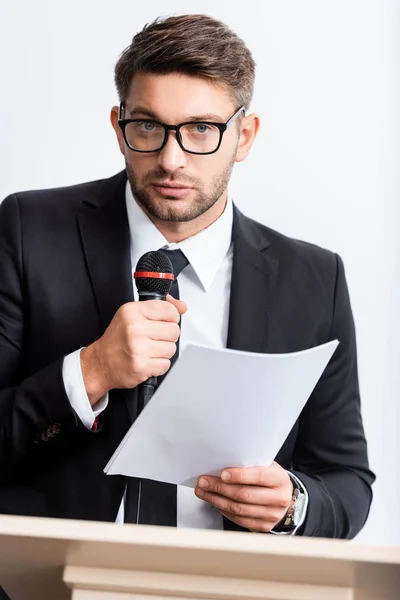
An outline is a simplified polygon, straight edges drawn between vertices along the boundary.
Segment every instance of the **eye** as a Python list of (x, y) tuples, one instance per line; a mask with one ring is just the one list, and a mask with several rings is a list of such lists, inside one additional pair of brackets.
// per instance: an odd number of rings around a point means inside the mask
[(140, 121), (136, 123), (138, 128), (142, 131), (149, 132), (151, 132), (155, 130), (157, 125), (156, 123), (147, 121)]
[(210, 127), (205, 124), (201, 123), (197, 124), (196, 123), (195, 129), (196, 127), (196, 132), (203, 134), (208, 132), (210, 129)]

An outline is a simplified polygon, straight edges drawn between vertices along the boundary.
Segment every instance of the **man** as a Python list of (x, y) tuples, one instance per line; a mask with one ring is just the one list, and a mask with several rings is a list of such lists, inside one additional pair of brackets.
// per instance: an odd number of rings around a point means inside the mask
[[(227, 190), (233, 164), (247, 158), (259, 128), (259, 117), (248, 112), (254, 85), (254, 61), (244, 43), (225, 25), (205, 15), (188, 15), (155, 21), (136, 35), (117, 63), (115, 77), (121, 106), (112, 108), (111, 118), (127, 170), (109, 179), (66, 188), (14, 194), (4, 200), (0, 210), (0, 513), (245, 530), (266, 533), (351, 538), (359, 532), (368, 516), (374, 475), (369, 469), (360, 409), (354, 327), (342, 261), (338, 256), (320, 248), (288, 238), (244, 216), (233, 204)], [(181, 332), (181, 346), (189, 341), (256, 352), (289, 352), (301, 350), (338, 338), (339, 347), (272, 465), (257, 465), (247, 469), (229, 468), (219, 477), (201, 476), (194, 491), (160, 483), (103, 475), (104, 466), (137, 415), (137, 386), (151, 376), (163, 376), (169, 370)], [(143, 252), (165, 248), (173, 260), (181, 300), (135, 302), (132, 271)]]

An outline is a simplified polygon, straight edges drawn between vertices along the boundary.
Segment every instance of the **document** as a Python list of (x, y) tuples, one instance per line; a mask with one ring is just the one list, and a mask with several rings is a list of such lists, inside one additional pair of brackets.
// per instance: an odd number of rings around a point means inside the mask
[(214, 349), (189, 343), (146, 407), (135, 421), (104, 469), (108, 475), (117, 474), (195, 487), (198, 477), (204, 474), (219, 476), (226, 467), (270, 466), (300, 414), (339, 343), (335, 340), (323, 345), (295, 353), (281, 354), (259, 354), (227, 349)]

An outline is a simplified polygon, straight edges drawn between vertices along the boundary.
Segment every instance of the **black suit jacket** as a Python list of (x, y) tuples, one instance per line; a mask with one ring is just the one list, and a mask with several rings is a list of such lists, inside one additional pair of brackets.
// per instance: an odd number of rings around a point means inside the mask
[[(102, 470), (136, 416), (136, 390), (112, 390), (97, 433), (85, 428), (71, 407), (62, 381), (63, 356), (101, 337), (120, 305), (133, 300), (128, 227), (125, 203), (125, 172), (108, 179), (65, 188), (20, 193), (9, 196), (0, 206), (0, 513), (111, 521), (115, 520), (126, 481), (122, 476), (105, 476)], [(361, 421), (354, 326), (342, 262), (337, 255), (313, 245), (290, 239), (244, 216), (235, 207), (233, 231), (234, 249), (228, 347), (247, 351), (275, 353), (300, 351), (337, 338), (342, 342), (275, 460), (299, 476), (307, 487), (310, 498), (308, 515), (302, 533), (309, 536), (352, 537), (361, 529), (369, 512), (373, 474), (369, 471), (365, 438)], [(241, 529), (227, 520), (224, 528)]]

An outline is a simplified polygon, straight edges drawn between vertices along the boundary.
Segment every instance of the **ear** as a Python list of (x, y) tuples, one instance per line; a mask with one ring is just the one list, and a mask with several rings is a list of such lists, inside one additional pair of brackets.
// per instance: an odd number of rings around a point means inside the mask
[(248, 155), (250, 151), (260, 126), (260, 121), (259, 116), (253, 113), (249, 115), (244, 117), (241, 124), (241, 130), (240, 134), (239, 143), (237, 149), (235, 161), (238, 162), (242, 162)]
[(116, 106), (114, 106), (111, 111), (110, 118), (111, 122), (116, 134), (120, 150), (123, 155), (125, 155), (125, 143), (122, 130), (121, 129), (118, 124), (118, 120), (119, 108)]

